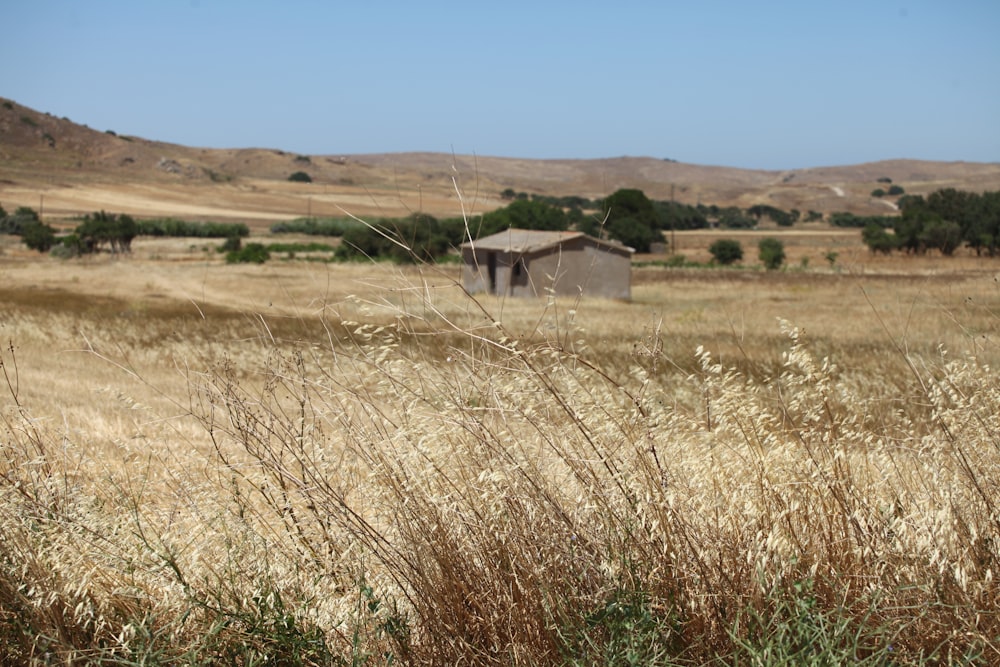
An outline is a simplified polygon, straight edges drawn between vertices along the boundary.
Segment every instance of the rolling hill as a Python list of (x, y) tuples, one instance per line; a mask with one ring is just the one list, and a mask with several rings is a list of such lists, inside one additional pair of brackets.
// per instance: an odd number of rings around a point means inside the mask
[[(893, 211), (892, 199), (875, 199), (869, 194), (886, 178), (913, 194), (924, 194), (948, 186), (977, 192), (1000, 189), (1000, 164), (890, 160), (858, 165), (772, 171), (686, 164), (649, 157), (624, 157), (582, 160), (541, 160), (428, 153), (341, 155), (300, 155), (269, 148), (221, 149), (189, 147), (94, 129), (0, 98), (0, 204), (9, 210), (24, 204), (40, 210), (47, 219), (74, 216), (100, 209), (142, 216), (166, 216), (211, 220), (239, 220), (261, 224), (306, 215), (395, 216), (418, 210), (441, 216), (478, 213), (504, 205), (499, 193), (506, 189), (540, 195), (578, 195), (597, 199), (623, 187), (640, 188), (653, 199), (674, 199), (682, 203), (748, 207), (765, 203), (786, 210), (879, 214)], [(297, 171), (309, 173), (313, 183), (289, 183), (288, 176)]]

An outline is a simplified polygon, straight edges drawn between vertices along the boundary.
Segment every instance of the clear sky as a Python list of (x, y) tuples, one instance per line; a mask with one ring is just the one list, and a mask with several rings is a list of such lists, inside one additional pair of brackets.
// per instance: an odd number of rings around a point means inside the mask
[(830, 0), (536, 1), (351, 0), (2, 0), (0, 8), (0, 96), (101, 130), (200, 147), (264, 147), (311, 155), (414, 151), (538, 158), (658, 157), (692, 163), (770, 169), (839, 165), (895, 158), (1000, 162), (1000, 0)]

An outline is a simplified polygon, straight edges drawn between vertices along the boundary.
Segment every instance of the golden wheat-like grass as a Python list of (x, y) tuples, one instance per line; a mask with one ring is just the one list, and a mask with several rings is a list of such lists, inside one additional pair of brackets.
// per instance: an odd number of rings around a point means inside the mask
[[(783, 599), (805, 600), (815, 622), (829, 612), (850, 626), (857, 658), (891, 651), (899, 664), (956, 660), (964, 654), (998, 661), (997, 541), (1000, 537), (1000, 387), (995, 373), (1000, 296), (990, 273), (928, 279), (639, 269), (634, 301), (473, 299), (456, 286), (452, 269), (277, 265), (257, 268), (96, 263), (77, 266), (81, 289), (11, 292), (0, 321), (5, 347), (0, 502), (0, 639), (10, 663), (217, 660), (246, 664), (262, 657), (316, 664), (359, 662), (526, 664), (604, 661), (624, 629), (643, 638), (644, 657), (669, 665), (732, 658), (760, 629), (749, 620), (781, 618)], [(119, 271), (126, 279), (96, 295)]]

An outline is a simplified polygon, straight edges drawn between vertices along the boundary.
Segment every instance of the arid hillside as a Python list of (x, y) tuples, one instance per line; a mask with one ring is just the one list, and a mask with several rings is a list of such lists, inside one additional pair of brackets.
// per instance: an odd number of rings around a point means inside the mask
[[(506, 189), (542, 195), (579, 195), (596, 199), (623, 187), (641, 188), (653, 199), (674, 199), (682, 203), (748, 207), (760, 203), (788, 210), (877, 214), (894, 210), (892, 198), (873, 198), (870, 193), (889, 179), (910, 194), (924, 194), (946, 186), (978, 192), (1000, 189), (1000, 164), (890, 160), (851, 166), (823, 167), (779, 172), (686, 164), (649, 157), (626, 157), (585, 160), (536, 160), (437, 153), (405, 153), (354, 155), (302, 155), (266, 148), (220, 149), (190, 147), (117, 134), (112, 129), (98, 130), (0, 98), (0, 204), (9, 210), (21, 205), (39, 209), (48, 220), (69, 217), (101, 209), (141, 216), (166, 216), (210, 220), (240, 220), (259, 225), (305, 215), (395, 216), (418, 210), (441, 216), (483, 212), (504, 205), (499, 193)], [(299, 170), (310, 175), (311, 183), (289, 182), (288, 177)]]

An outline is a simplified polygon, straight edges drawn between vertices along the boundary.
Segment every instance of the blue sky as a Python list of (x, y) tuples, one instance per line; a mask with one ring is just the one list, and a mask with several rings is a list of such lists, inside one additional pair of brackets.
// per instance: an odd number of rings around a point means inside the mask
[(895, 158), (1000, 162), (1000, 3), (995, 0), (750, 2), (721, 0), (641, 2), (543, 1), (475, 2), (360, 0), (354, 2), (222, 0), (5, 0), (0, 7), (0, 96), (102, 130), (201, 147), (267, 147), (305, 154), (429, 151), (534, 158), (659, 157), (692, 163), (771, 169), (840, 165)]

